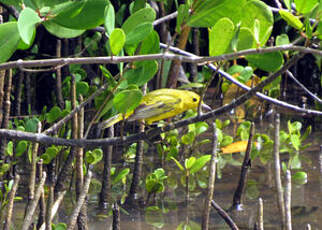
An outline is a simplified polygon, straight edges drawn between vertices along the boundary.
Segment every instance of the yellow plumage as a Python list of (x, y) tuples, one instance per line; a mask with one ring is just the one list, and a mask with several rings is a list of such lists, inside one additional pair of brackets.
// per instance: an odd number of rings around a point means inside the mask
[[(171, 89), (159, 89), (148, 93), (143, 97), (139, 105), (135, 110), (127, 112), (125, 115), (121, 114), (116, 115), (103, 122), (103, 127), (107, 128), (119, 122), (125, 118), (127, 121), (144, 120), (147, 124), (151, 124), (154, 122), (175, 116), (184, 112), (190, 109), (195, 109), (199, 106), (200, 96), (194, 92), (185, 90)], [(210, 109), (210, 107), (202, 103), (202, 106), (208, 110)]]

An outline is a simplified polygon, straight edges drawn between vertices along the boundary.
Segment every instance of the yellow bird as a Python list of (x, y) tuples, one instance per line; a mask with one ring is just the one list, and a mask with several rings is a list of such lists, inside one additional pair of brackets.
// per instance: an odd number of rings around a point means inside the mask
[[(121, 114), (118, 114), (108, 119), (101, 124), (103, 128), (107, 128), (119, 122), (125, 118), (128, 121), (143, 120), (149, 125), (154, 122), (169, 118), (175, 116), (184, 112), (190, 109), (195, 109), (199, 106), (200, 96), (194, 92), (186, 90), (170, 89), (160, 89), (147, 93), (142, 99), (139, 105), (135, 110), (127, 112), (125, 115)], [(209, 111), (212, 109), (207, 105), (203, 103), (201, 105), (203, 109)]]

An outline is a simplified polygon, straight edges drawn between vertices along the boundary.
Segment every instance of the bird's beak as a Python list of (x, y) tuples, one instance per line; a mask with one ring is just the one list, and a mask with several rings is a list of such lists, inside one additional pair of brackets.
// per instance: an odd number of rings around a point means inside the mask
[(201, 106), (202, 109), (206, 112), (210, 112), (212, 110), (211, 107), (206, 104), (202, 103)]

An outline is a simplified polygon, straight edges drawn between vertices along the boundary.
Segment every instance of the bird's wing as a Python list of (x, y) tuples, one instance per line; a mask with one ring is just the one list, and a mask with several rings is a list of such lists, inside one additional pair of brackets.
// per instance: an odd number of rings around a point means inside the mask
[(147, 119), (149, 118), (158, 116), (171, 111), (175, 109), (177, 105), (181, 102), (181, 98), (177, 98), (169, 97), (170, 98), (164, 97), (162, 97), (158, 99), (160, 100), (155, 100), (152, 102), (150, 101), (145, 104), (144, 103), (137, 107), (133, 113), (128, 119), (128, 121), (140, 120)]

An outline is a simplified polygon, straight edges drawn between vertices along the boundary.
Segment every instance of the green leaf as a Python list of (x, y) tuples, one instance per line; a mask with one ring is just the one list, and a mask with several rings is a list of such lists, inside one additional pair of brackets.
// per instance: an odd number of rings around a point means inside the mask
[(178, 14), (176, 24), (176, 31), (179, 35), (181, 32), (181, 27), (185, 22), (187, 19), (189, 15), (189, 5), (187, 4), (180, 4), (179, 8), (178, 9)]
[(211, 155), (205, 155), (203, 156), (202, 156), (196, 160), (190, 169), (190, 173), (192, 173), (192, 174), (197, 172), (205, 166), (208, 161), (210, 161), (211, 157)]
[(247, 0), (195, 0), (193, 11), (188, 20), (187, 24), (192, 27), (212, 27), (220, 19), (224, 17), (228, 17), (232, 20), (235, 25), (240, 21), (240, 17), (242, 10), (242, 6)]
[(103, 157), (103, 153), (102, 149), (98, 148), (95, 149), (91, 151), (91, 150), (86, 152), (85, 157), (85, 159), (88, 164), (92, 164), (93, 165), (99, 162)]
[[(270, 8), (264, 2), (257, 0), (252, 0), (243, 5), (242, 9), (241, 24), (241, 28), (246, 27), (250, 29), (254, 35), (255, 30), (257, 30), (259, 42), (260, 42), (260, 45), (265, 45), (265, 44), (269, 37), (271, 33), (273, 26), (274, 21), (272, 12)], [(260, 24), (258, 25), (256, 27), (256, 24)], [(254, 39), (256, 41), (255, 36)]]
[(141, 9), (145, 7), (146, 3), (146, 0), (136, 0), (133, 2), (131, 3), (134, 3), (132, 9), (131, 14), (132, 14)]
[(213, 26), (209, 32), (209, 55), (211, 56), (215, 56), (230, 52), (231, 51), (230, 46), (231, 41), (235, 33), (235, 28), (233, 22), (228, 18), (225, 17), (217, 21), (217, 23)]
[(312, 11), (310, 10), (314, 10), (312, 9), (317, 5), (319, 1), (317, 0), (294, 0), (295, 6), (296, 4), (296, 9), (299, 13), (306, 14)]
[(116, 94), (114, 98), (113, 99), (113, 103), (115, 107), (119, 112), (124, 114), (125, 113), (128, 111), (132, 111), (133, 110), (138, 106), (141, 101), (143, 95), (141, 91), (137, 89), (134, 89), (130, 90), (124, 90)]
[(146, 83), (152, 79), (157, 72), (158, 68), (158, 64), (157, 61), (153, 60), (155, 61), (147, 61), (135, 62), (134, 64), (134, 68), (129, 70), (124, 73), (124, 77), (127, 81), (130, 84), (134, 84), (140, 86)]
[(295, 16), (291, 13), (287, 11), (283, 10), (279, 10), (279, 13), (283, 19), (287, 22), (287, 24), (294, 28), (298, 30), (302, 30), (303, 26), (303, 24), (299, 18)]
[(252, 31), (248, 28), (245, 27), (241, 27), (238, 36), (237, 50), (242, 50), (246, 49), (255, 48), (256, 46), (256, 41)]
[(15, 150), (17, 158), (18, 157), (19, 157), (26, 151), (28, 146), (28, 142), (24, 140), (20, 141), (19, 141), (17, 145)]
[(278, 46), (290, 44), (290, 42), (289, 38), (287, 34), (281, 34), (282, 35), (278, 35), (276, 38), (276, 46)]
[(70, 1), (62, 3), (57, 5), (52, 9), (52, 13), (57, 15), (52, 19), (55, 23), (63, 26), (68, 28), (81, 30), (94, 28), (104, 23), (105, 15), (105, 9), (109, 2), (105, 0), (82, 0), (78, 1)]
[(48, 123), (50, 123), (54, 122), (61, 117), (61, 113), (62, 113), (61, 109), (57, 106), (54, 106), (46, 115), (46, 119)]
[(192, 156), (193, 157), (191, 157), (187, 159), (185, 159), (185, 168), (189, 170), (193, 165), (195, 163), (196, 159), (196, 158)]
[(130, 170), (129, 168), (124, 168), (126, 169), (121, 170), (113, 180), (112, 183), (113, 185), (117, 183), (122, 180), (129, 174)]
[(53, 21), (46, 21), (42, 23), (44, 25), (48, 32), (49, 32), (53, 35), (60, 38), (74, 38), (79, 36), (85, 32), (85, 30), (72, 29), (62, 26), (58, 24)]
[(115, 27), (115, 13), (113, 5), (110, 3), (106, 6), (105, 11), (105, 18), (104, 25), (106, 30), (106, 34), (109, 36), (110, 36)]
[(308, 179), (307, 173), (303, 171), (299, 171), (292, 175), (292, 182), (296, 183), (294, 184), (302, 185), (307, 183)]
[(76, 87), (76, 91), (77, 95), (81, 95), (86, 96), (89, 90), (89, 86), (87, 82), (83, 81), (79, 81), (81, 82), (77, 82)]
[(156, 16), (155, 11), (151, 8), (145, 8), (138, 11), (133, 14), (123, 23), (122, 28), (126, 35), (128, 35), (131, 31), (136, 30), (137, 26), (138, 26), (141, 24), (148, 23), (152, 23), (155, 19)]
[(27, 132), (37, 132), (38, 127), (38, 123), (41, 121), (37, 118), (35, 117), (31, 117), (33, 118), (27, 120), (25, 130)]
[(33, 35), (35, 32), (36, 24), (40, 23), (42, 21), (40, 17), (38, 15), (33, 9), (27, 7), (21, 11), (17, 24), (18, 26), (18, 30), (21, 38), (26, 44), (30, 45), (32, 41)]
[(305, 131), (303, 135), (301, 137), (301, 141), (304, 141), (308, 136), (309, 135), (310, 135), (312, 130), (312, 126), (308, 126)]
[(124, 31), (121, 29), (118, 28), (114, 29), (110, 36), (109, 41), (110, 47), (113, 54), (114, 55), (118, 55), (121, 50), (122, 50), (125, 43), (126, 37)]
[(20, 37), (17, 25), (17, 22), (7, 22), (9, 23), (0, 24), (0, 51), (1, 49), (0, 56), (0, 63), (2, 63), (8, 60), (15, 51), (17, 47), (20, 40)]
[(147, 23), (142, 23), (135, 27), (135, 29), (130, 31), (131, 32), (126, 33), (126, 45), (133, 45), (137, 44), (143, 40), (152, 32), (153, 28), (152, 23), (150, 22), (145, 22)]
[(185, 171), (185, 169), (176, 158), (172, 157), (169, 159), (172, 159), (176, 164), (181, 171)]
[(290, 137), (291, 142), (293, 147), (298, 151), (301, 144), (300, 136), (296, 134), (291, 134)]
[(284, 62), (283, 55), (280, 53), (282, 52), (274, 52), (270, 53), (266, 53), (262, 54), (250, 55), (246, 56), (247, 61), (248, 61), (255, 66), (262, 70), (269, 72), (273, 72), (278, 70), (279, 69), (280, 69)]
[(154, 30), (142, 41), (141, 45), (140, 52), (141, 55), (148, 54), (153, 54), (160, 53), (160, 39), (158, 33)]
[(43, 163), (45, 164), (49, 164), (52, 160), (53, 159), (55, 158), (59, 151), (59, 147), (58, 149), (56, 146), (52, 146), (47, 148), (45, 153), (42, 155), (41, 156), (42, 160), (43, 158)]
[(13, 142), (11, 141), (9, 141), (6, 148), (6, 155), (11, 156), (13, 156)]

